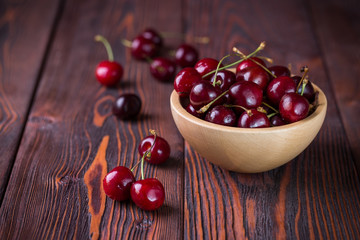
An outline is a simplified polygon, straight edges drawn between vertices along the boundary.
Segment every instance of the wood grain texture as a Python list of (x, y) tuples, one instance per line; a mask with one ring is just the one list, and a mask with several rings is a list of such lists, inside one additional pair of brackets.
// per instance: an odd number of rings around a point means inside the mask
[[(26, 128), (0, 212), (0, 239), (137, 239), (177, 239), (183, 237), (183, 199), (178, 197), (183, 195), (183, 140), (178, 134), (170, 115), (169, 98), (173, 85), (156, 82), (150, 75), (147, 63), (133, 60), (128, 49), (121, 45), (121, 38), (131, 39), (145, 27), (153, 26), (162, 31), (181, 31), (181, 2), (174, 3), (167, 1), (110, 1), (104, 2), (83, 0), (85, 1), (67, 1), (49, 56)], [(168, 162), (156, 167), (145, 164), (145, 176), (158, 178), (164, 185), (166, 193), (165, 205), (161, 209), (152, 212), (142, 211), (129, 201), (120, 203), (104, 197), (102, 190), (102, 178), (106, 164), (108, 171), (118, 165), (133, 166), (139, 159), (137, 148), (141, 139), (147, 135), (150, 128), (157, 130), (159, 135), (167, 139), (172, 148), (171, 156)], [(109, 89), (100, 86), (95, 79), (94, 70), (98, 62), (107, 58), (103, 46), (93, 40), (95, 34), (101, 34), (108, 38), (114, 50), (116, 60), (123, 64), (125, 71), (123, 82), (115, 88)], [(120, 121), (110, 114), (112, 101), (122, 92), (136, 92), (143, 101), (142, 114), (135, 121)]]
[(314, 25), (314, 29), (315, 33), (318, 38), (318, 45), (324, 58), (327, 72), (327, 77), (332, 84), (332, 91), (334, 95), (343, 124), (345, 128), (358, 172), (360, 171), (360, 125), (357, 123), (360, 118), (360, 84), (358, 79), (360, 78), (360, 45), (358, 44), (360, 40), (360, 16), (358, 10), (360, 7), (360, 1), (347, 0), (345, 1), (309, 1), (309, 7)]
[(264, 55), (273, 58), (276, 64), (291, 64), (295, 72), (306, 63), (310, 68), (310, 79), (320, 86), (328, 98), (328, 112), (324, 125), (312, 144), (298, 157), (286, 165), (266, 173), (246, 175), (225, 171), (209, 163), (198, 155), (189, 145), (185, 145), (185, 215), (185, 239), (237, 239), (285, 239), (353, 239), (358, 237), (360, 225), (357, 219), (360, 215), (359, 199), (360, 185), (358, 176), (347, 138), (340, 119), (322, 56), (312, 24), (309, 12), (303, 1), (251, 1), (239, 3), (230, 1), (186, 1), (185, 8), (186, 30), (188, 34), (200, 33), (209, 35), (213, 41), (207, 46), (199, 46), (202, 56), (220, 58), (228, 53), (233, 45), (247, 52), (251, 52), (262, 41), (267, 41), (267, 47), (264, 51)]
[(31, 99), (37, 83), (38, 75), (41, 70), (42, 63), (53, 25), (54, 20), (57, 14), (58, 5), (58, 1), (8, 1), (0, 1), (0, 144), (0, 202), (1, 202), (13, 164), (29, 108), (31, 104)]

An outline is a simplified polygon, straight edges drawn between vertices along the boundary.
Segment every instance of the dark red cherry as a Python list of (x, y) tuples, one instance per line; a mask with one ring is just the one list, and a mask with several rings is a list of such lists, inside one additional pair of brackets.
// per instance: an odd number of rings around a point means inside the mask
[(222, 105), (218, 105), (214, 107), (209, 111), (208, 111), (205, 117), (205, 120), (209, 122), (226, 126), (234, 126), (236, 123), (236, 115), (233, 110)]
[(292, 123), (303, 119), (306, 118), (309, 112), (309, 104), (308, 100), (304, 97), (296, 93), (286, 93), (282, 98), (279, 104), (279, 111), (281, 115), (282, 118), (286, 121)]
[(262, 112), (260, 112), (255, 109), (252, 109), (248, 111), (244, 111), (240, 116), (238, 120), (237, 126), (243, 128), (261, 128), (270, 127), (270, 122), (266, 114)]
[(269, 81), (270, 81), (270, 77), (268, 73), (262, 68), (259, 66), (253, 66), (241, 70), (237, 72), (236, 77), (236, 81), (248, 81), (253, 82), (260, 86), (260, 88), (264, 90), (267, 86)]
[[(156, 140), (154, 135), (152, 135), (145, 137), (140, 143), (138, 149), (138, 151), (141, 157), (145, 154), (146, 151), (150, 151), (149, 157), (147, 154), (144, 159), (148, 162), (154, 164), (160, 164), (164, 162), (169, 158), (170, 154), (170, 146), (167, 141), (163, 138), (159, 136), (156, 136)], [(155, 138), (155, 143), (154, 141)]]
[(137, 116), (140, 111), (142, 103), (141, 104), (141, 99), (135, 94), (129, 93), (125, 93), (127, 94), (123, 94), (116, 99), (113, 105), (113, 106), (112, 110), (114, 115), (121, 119), (131, 119)]
[(252, 82), (246, 81), (241, 81), (233, 84), (229, 89), (230, 98), (234, 105), (239, 105), (244, 107), (248, 109), (255, 108), (256, 108), (261, 105), (263, 96), (263, 92), (261, 88), (256, 84)]
[(280, 100), (284, 94), (294, 92), (296, 91), (296, 85), (292, 79), (292, 78), (285, 76), (280, 76), (270, 81), (267, 88), (266, 93), (267, 97), (269, 101), (277, 107), (280, 101)]
[(188, 67), (181, 70), (176, 76), (174, 82), (174, 88), (177, 93), (182, 97), (185, 97), (189, 95), (191, 90), (194, 85), (202, 80), (202, 79), (199, 73), (193, 68)]
[(171, 81), (173, 80), (175, 75), (176, 65), (172, 60), (166, 58), (160, 57), (154, 58), (150, 65), (150, 71), (153, 77), (162, 82), (166, 82)]
[(162, 47), (163, 43), (163, 40), (160, 34), (155, 30), (151, 28), (147, 28), (140, 34), (146, 39), (148, 39), (152, 41), (158, 48)]
[(153, 58), (157, 53), (158, 49), (157, 47), (152, 40), (148, 39), (141, 35), (139, 35), (132, 41), (131, 46), (131, 53), (133, 57), (139, 60), (145, 60)]
[[(252, 57), (250, 58), (245, 60), (238, 64), (236, 68), (236, 73), (240, 72), (239, 71), (248, 67), (256, 66), (260, 66), (257, 63), (258, 63), (259, 63), (265, 67), (266, 67), (266, 66), (265, 62), (261, 59), (256, 57)], [(256, 64), (254, 61), (256, 61), (257, 62)], [(251, 60), (255, 60), (253, 61)]]
[(289, 69), (287, 67), (280, 65), (275, 65), (268, 68), (268, 70), (270, 70), (272, 74), (273, 74), (277, 77), (284, 76), (288, 76), (289, 78), (291, 74)]
[[(190, 102), (195, 109), (199, 109), (204, 106), (208, 104), (212, 101), (216, 99), (220, 94), (221, 96), (221, 91), (217, 88), (216, 88), (208, 81), (203, 80), (196, 84), (195, 84), (191, 91), (189, 96), (190, 100)], [(211, 105), (214, 106), (218, 105), (222, 103), (223, 103), (224, 99), (220, 98), (215, 102)]]
[(177, 49), (175, 53), (175, 60), (176, 64), (183, 68), (188, 67), (194, 67), (195, 63), (198, 61), (198, 57), (199, 55), (197, 50), (192, 46), (188, 44), (181, 44)]
[(103, 186), (105, 194), (109, 197), (114, 200), (121, 201), (126, 200), (130, 198), (130, 191), (131, 185), (135, 182), (135, 178), (131, 170), (123, 166), (119, 166), (117, 167), (116, 167), (107, 174), (103, 180)]
[[(196, 63), (194, 67), (198, 73), (202, 76), (203, 76), (212, 71), (216, 70), (219, 63), (219, 61), (215, 59), (211, 58), (203, 58)], [(203, 78), (209, 80), (211, 79), (211, 76), (207, 76), (209, 77)], [(220, 65), (221, 68), (224, 65)]]
[[(307, 84), (305, 86), (304, 91), (302, 96), (304, 96), (311, 104), (315, 99), (315, 91), (313, 86), (311, 82), (311, 81), (308, 80)], [(292, 77), (297, 87), (299, 83), (301, 81), (301, 77), (299, 76), (294, 76)], [(303, 88), (302, 84), (301, 84), (297, 92), (300, 96)]]
[(275, 115), (270, 118), (270, 122), (271, 126), (280, 126), (288, 124), (282, 119), (283, 118), (279, 115), (281, 114), (277, 114)]
[[(218, 71), (216, 78), (216, 87), (220, 89), (222, 92), (228, 90), (233, 83), (235, 82), (236, 78), (234, 73), (230, 71), (226, 70), (220, 70), (222, 71)], [(213, 75), (210, 82), (213, 84), (215, 77), (214, 75)]]
[(121, 79), (123, 75), (123, 70), (122, 66), (118, 63), (114, 61), (102, 61), (97, 65), (96, 70), (96, 75), (97, 79), (102, 85), (109, 86), (113, 86), (117, 84)]
[(155, 210), (162, 206), (164, 202), (165, 198), (165, 191), (163, 186), (161, 182), (158, 180), (154, 178), (149, 178), (147, 179), (139, 180), (133, 183), (131, 187), (130, 193), (132, 201), (140, 208), (144, 210)]
[(193, 115), (194, 116), (198, 118), (203, 119), (204, 117), (204, 113), (201, 113), (197, 112), (197, 111), (191, 104), (187, 104), (189, 105), (186, 107), (186, 111)]

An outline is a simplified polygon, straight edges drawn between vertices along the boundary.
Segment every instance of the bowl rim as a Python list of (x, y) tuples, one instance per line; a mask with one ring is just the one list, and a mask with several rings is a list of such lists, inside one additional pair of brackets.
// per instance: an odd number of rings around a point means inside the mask
[(317, 98), (318, 96), (318, 105), (315, 111), (310, 115), (304, 119), (297, 122), (292, 123), (281, 126), (270, 127), (264, 128), (243, 128), (231, 126), (226, 126), (213, 123), (198, 118), (187, 112), (185, 108), (181, 105), (180, 101), (180, 97), (174, 89), (172, 92), (170, 98), (170, 102), (171, 108), (188, 121), (193, 123), (199, 126), (214, 130), (217, 130), (225, 132), (240, 133), (268, 133), (282, 131), (288, 131), (289, 129), (296, 128), (300, 125), (304, 124), (311, 121), (315, 118), (319, 116), (322, 111), (326, 111), (327, 105), (327, 101), (326, 97), (324, 93), (316, 84), (312, 83), (315, 90), (319, 92)]

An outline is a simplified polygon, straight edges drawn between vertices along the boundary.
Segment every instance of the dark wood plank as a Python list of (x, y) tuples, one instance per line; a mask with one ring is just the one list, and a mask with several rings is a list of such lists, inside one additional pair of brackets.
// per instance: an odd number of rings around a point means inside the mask
[(13, 164), (27, 115), (31, 100), (41, 68), (47, 45), (56, 15), (58, 8), (58, 1), (45, 1), (41, 0), (31, 1), (6, 1), (0, 1), (0, 109), (0, 180), (0, 202), (1, 202)]
[[(50, 239), (54, 238), (61, 239), (135, 239), (177, 239), (183, 237), (183, 199), (178, 197), (183, 195), (183, 140), (178, 134), (171, 118), (169, 98), (173, 85), (156, 82), (149, 74), (148, 64), (144, 62), (137, 62), (131, 58), (130, 52), (121, 45), (121, 38), (131, 39), (145, 27), (151, 25), (162, 31), (181, 31), (181, 4), (168, 1), (106, 1), (82, 1), (67, 1), (65, 8), (34, 103), (25, 131), (1, 210), (0, 231), (0, 239)], [(129, 201), (120, 203), (106, 198), (102, 189), (102, 179), (107, 171), (118, 165), (132, 166), (139, 160), (137, 149), (141, 139), (147, 135), (150, 128), (158, 130), (159, 135), (167, 139), (172, 147), (171, 157), (168, 162), (160, 166), (145, 165), (146, 177), (156, 176), (164, 184), (166, 195), (165, 205), (157, 211), (150, 212), (142, 211)], [(115, 59), (124, 65), (125, 73), (123, 81), (117, 88), (109, 89), (100, 86), (95, 79), (94, 70), (98, 62), (106, 58), (105, 48), (93, 40), (95, 34), (101, 34), (107, 37), (115, 52)], [(136, 92), (143, 101), (142, 115), (136, 121), (120, 121), (111, 115), (111, 104), (117, 95), (124, 92)]]
[(350, 145), (358, 172), (360, 171), (360, 125), (357, 123), (360, 118), (360, 96), (359, 92), (360, 66), (360, 61), (359, 57), (360, 53), (360, 16), (358, 10), (360, 7), (360, 2), (353, 0), (347, 0), (345, 1), (309, 1), (312, 19), (313, 19), (315, 32), (319, 40), (318, 44), (325, 61), (325, 66), (328, 73), (327, 77), (332, 84), (332, 89), (341, 117)]
[(233, 239), (237, 238), (242, 239), (331, 239), (335, 238), (354, 239), (359, 236), (360, 223), (357, 219), (360, 215), (360, 184), (347, 138), (336, 108), (332, 88), (328, 80), (328, 76), (308, 12), (303, 1), (255, 1), (239, 2), (230, 1), (186, 1), (185, 16), (188, 35), (198, 33), (211, 36), (212, 41), (209, 46), (199, 46), (204, 57), (215, 57), (219, 59), (230, 51), (234, 45), (246, 52), (252, 51), (264, 39), (268, 44), (263, 54), (276, 60), (276, 64), (291, 64), (295, 70), (306, 64), (310, 67), (310, 78), (323, 89), (327, 96), (329, 105), (326, 120), (319, 134), (311, 145), (298, 157), (284, 166), (262, 174), (241, 174), (225, 171), (209, 163), (198, 155), (189, 145), (185, 145), (185, 197), (184, 214), (185, 224), (184, 233), (186, 239)]

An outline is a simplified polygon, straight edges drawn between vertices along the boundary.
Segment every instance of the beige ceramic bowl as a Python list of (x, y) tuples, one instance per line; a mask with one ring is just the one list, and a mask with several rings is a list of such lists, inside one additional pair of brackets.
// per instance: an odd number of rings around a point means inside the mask
[(171, 109), (174, 121), (181, 134), (188, 143), (203, 157), (214, 164), (228, 170), (245, 173), (253, 173), (266, 171), (282, 165), (290, 161), (302, 152), (313, 140), (319, 131), (323, 123), (326, 114), (327, 102), (325, 95), (315, 84), (314, 88), (319, 92), (318, 99), (319, 104), (316, 110), (304, 120), (283, 126), (257, 129), (229, 127), (215, 124), (197, 118), (190, 114), (182, 107), (178, 94), (173, 90), (170, 99)]

